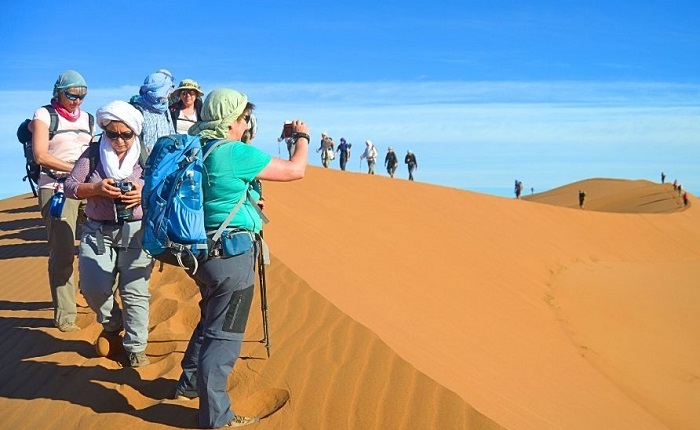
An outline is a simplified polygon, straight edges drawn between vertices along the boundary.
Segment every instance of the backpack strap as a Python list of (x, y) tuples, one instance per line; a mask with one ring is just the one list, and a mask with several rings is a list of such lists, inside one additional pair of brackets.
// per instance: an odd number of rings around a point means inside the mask
[[(219, 240), (223, 232), (228, 226), (229, 223), (243, 204), (246, 199), (249, 199), (258, 214), (265, 223), (269, 222), (269, 219), (265, 216), (257, 205), (252, 199), (249, 192), (249, 186), (239, 200), (216, 231), (212, 239), (215, 242)], [(221, 139), (222, 140), (213, 141), (206, 144), (203, 149), (204, 153), (202, 160), (202, 162), (212, 153), (215, 148), (223, 144), (232, 142), (231, 140)]]
[(56, 133), (58, 129), (58, 115), (54, 107), (50, 104), (43, 106), (48, 112), (50, 116), (50, 122), (48, 130), (49, 130), (49, 141), (53, 138)]
[(246, 191), (241, 197), (237, 203), (232, 209), (226, 218), (219, 227), (216, 231), (212, 238), (213, 241), (216, 242), (219, 240), (223, 232), (228, 226), (229, 223), (243, 204), (246, 199), (248, 195), (248, 191)]
[(85, 133), (92, 136), (94, 132), (94, 124), (95, 120), (93, 115), (88, 112), (89, 122), (89, 130), (80, 129), (58, 130), (59, 123), (59, 119), (58, 114), (53, 106), (51, 104), (43, 106), (48, 112), (50, 116), (49, 133), (49, 141), (57, 134), (67, 132)]
[(101, 137), (101, 133), (100, 135), (97, 136), (90, 142), (88, 150), (89, 150), (88, 156), (89, 160), (89, 171), (86, 178), (86, 183), (95, 171), (100, 160), (100, 154), (99, 147), (100, 139), (96, 138), (99, 136)]

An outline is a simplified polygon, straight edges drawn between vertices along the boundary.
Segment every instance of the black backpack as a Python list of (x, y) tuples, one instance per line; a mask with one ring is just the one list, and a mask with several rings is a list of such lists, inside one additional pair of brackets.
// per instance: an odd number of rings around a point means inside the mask
[[(25, 157), (26, 176), (21, 179), (24, 181), (28, 181), (35, 198), (37, 195), (38, 179), (43, 168), (35, 162), (32, 145), (32, 132), (27, 128), (32, 119), (27, 119), (19, 125), (17, 132), (18, 142), (22, 143)], [(73, 129), (69, 130), (58, 130), (58, 114), (52, 105), (45, 105), (44, 108), (48, 111), (50, 116), (49, 133), (49, 141), (57, 134), (65, 132), (83, 132), (92, 135), (94, 128), (94, 116), (89, 113), (89, 130), (77, 130)], [(54, 179), (57, 178), (46, 169), (43, 169), (44, 172)]]

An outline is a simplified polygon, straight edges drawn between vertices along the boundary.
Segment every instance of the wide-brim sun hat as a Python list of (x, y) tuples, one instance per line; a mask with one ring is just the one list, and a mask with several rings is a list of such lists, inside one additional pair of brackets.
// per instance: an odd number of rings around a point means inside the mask
[(204, 94), (199, 85), (195, 80), (190, 79), (186, 79), (181, 81), (178, 87), (172, 92), (175, 96), (179, 97), (181, 90), (193, 90), (197, 92), (199, 96), (203, 96)]

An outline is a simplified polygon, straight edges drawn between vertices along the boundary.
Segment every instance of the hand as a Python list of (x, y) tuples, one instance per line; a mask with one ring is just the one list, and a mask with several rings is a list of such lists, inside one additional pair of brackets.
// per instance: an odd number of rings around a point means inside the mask
[(310, 134), (309, 129), (307, 124), (300, 120), (295, 120), (293, 121), (292, 122), (293, 132), (298, 133), (303, 133)]
[(114, 179), (108, 178), (93, 184), (94, 190), (94, 194), (114, 199), (115, 198), (119, 198), (121, 195), (121, 190), (114, 186)]
[(139, 205), (141, 201), (141, 186), (136, 183), (132, 183), (132, 190), (127, 192), (121, 196), (121, 201), (126, 204), (127, 204), (126, 208), (132, 208)]

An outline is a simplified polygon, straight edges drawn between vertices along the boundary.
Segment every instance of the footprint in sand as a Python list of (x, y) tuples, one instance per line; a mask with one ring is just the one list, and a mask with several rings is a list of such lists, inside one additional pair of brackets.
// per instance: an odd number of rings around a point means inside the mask
[(288, 390), (273, 388), (267, 388), (256, 392), (252, 395), (238, 402), (235, 407), (236, 411), (247, 416), (255, 416), (261, 419), (268, 417), (281, 408), (286, 404), (290, 397)]

